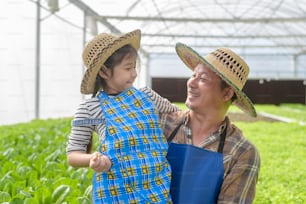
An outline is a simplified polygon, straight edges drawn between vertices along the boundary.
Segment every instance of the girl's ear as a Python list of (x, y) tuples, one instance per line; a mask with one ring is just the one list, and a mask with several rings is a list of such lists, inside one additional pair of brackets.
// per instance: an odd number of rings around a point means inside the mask
[(99, 73), (98, 73), (101, 78), (105, 79), (109, 78), (110, 75), (107, 68), (103, 65), (101, 69), (99, 71)]

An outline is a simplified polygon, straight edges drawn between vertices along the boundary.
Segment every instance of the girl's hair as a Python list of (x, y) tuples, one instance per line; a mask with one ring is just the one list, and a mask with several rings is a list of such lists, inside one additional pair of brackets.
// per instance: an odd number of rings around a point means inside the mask
[[(137, 57), (137, 51), (135, 48), (128, 44), (120, 48), (113, 53), (105, 62), (103, 66), (110, 70), (111, 70), (111, 74), (113, 74), (113, 70), (116, 65), (120, 64), (125, 57), (131, 55)], [(94, 90), (92, 97), (95, 97), (99, 90), (100, 91), (105, 86), (105, 82), (103, 78), (101, 78), (99, 74), (96, 77), (95, 85)]]
[[(103, 66), (111, 70), (111, 74), (113, 74), (113, 70), (115, 66), (121, 63), (124, 58), (129, 56), (133, 56), (137, 57), (137, 50), (133, 47), (130, 45), (125, 45), (114, 52), (106, 61)], [(105, 82), (103, 78), (101, 78), (99, 74), (96, 77), (95, 85), (94, 90), (92, 97), (95, 97), (99, 90), (100, 91), (105, 86)], [(93, 137), (92, 135), (89, 143), (87, 146), (87, 153), (91, 153), (92, 152), (93, 144)]]

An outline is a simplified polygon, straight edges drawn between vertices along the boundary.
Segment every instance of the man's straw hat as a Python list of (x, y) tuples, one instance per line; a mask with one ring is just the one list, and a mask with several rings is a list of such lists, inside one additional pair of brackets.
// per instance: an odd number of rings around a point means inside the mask
[(83, 52), (83, 61), (86, 67), (86, 70), (83, 77), (81, 84), (81, 94), (89, 94), (93, 93), (97, 74), (105, 62), (115, 51), (124, 46), (129, 44), (137, 50), (140, 48), (141, 31), (138, 29), (120, 36), (118, 36), (106, 33), (102, 33), (96, 36), (88, 43)]
[(245, 61), (235, 53), (231, 50), (227, 48), (219, 48), (207, 55), (202, 57), (195, 51), (191, 48), (181, 43), (176, 43), (176, 51), (178, 55), (185, 64), (192, 70), (199, 64), (202, 63), (206, 65), (219, 76), (223, 80), (232, 87), (235, 92), (237, 99), (232, 103), (245, 112), (254, 117), (256, 117), (256, 111), (252, 102), (251, 101), (242, 90), (247, 80), (249, 72), (249, 68)]

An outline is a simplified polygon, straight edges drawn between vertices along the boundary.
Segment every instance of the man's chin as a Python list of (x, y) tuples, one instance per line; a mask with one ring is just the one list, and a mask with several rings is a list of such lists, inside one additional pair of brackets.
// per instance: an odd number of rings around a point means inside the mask
[(190, 103), (188, 99), (185, 101), (186, 108), (187, 107), (189, 110), (190, 108)]
[(186, 107), (188, 107), (189, 110), (191, 110), (195, 109), (198, 105), (199, 104), (195, 101), (189, 100), (188, 97), (185, 103)]

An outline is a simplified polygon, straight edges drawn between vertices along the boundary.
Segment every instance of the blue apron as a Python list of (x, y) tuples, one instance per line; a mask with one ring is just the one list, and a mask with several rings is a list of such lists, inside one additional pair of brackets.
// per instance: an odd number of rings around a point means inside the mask
[(158, 113), (153, 103), (143, 92), (132, 87), (113, 97), (108, 96), (104, 91), (99, 96), (102, 111), (105, 117), (106, 136), (104, 141), (100, 142), (99, 151), (111, 158), (113, 165), (110, 171), (99, 173), (95, 172), (93, 178), (93, 195), (94, 203), (136, 203), (140, 204), (153, 203), (164, 204), (171, 201), (170, 192), (169, 193), (171, 174), (171, 169), (166, 157), (168, 145), (160, 127)]
[(221, 135), (221, 140), (219, 144), (218, 152), (213, 152), (188, 144), (177, 144), (171, 142), (175, 135), (181, 125), (181, 123), (172, 133), (168, 139), (169, 147), (167, 157), (172, 169), (172, 178), (170, 190), (171, 196), (174, 204), (210, 204), (217, 203), (218, 196), (223, 180), (224, 171), (223, 162), (223, 157), (222, 153), (225, 139), (226, 131), (224, 130)]

